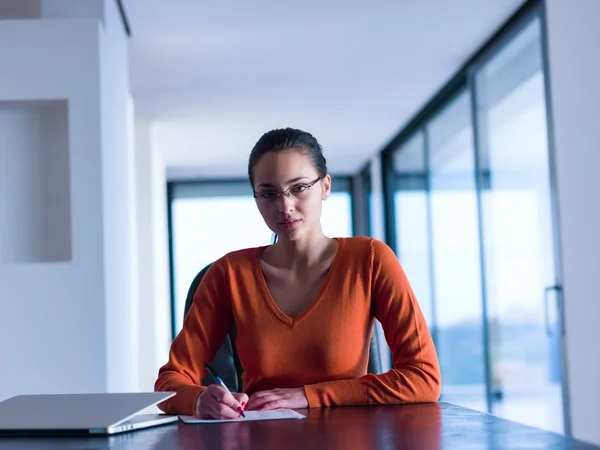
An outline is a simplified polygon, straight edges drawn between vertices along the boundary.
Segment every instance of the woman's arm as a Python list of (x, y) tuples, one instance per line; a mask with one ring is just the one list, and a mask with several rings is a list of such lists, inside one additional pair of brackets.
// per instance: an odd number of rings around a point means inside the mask
[(155, 383), (155, 391), (174, 391), (178, 394), (158, 405), (160, 409), (169, 414), (195, 415), (196, 399), (207, 388), (200, 385), (205, 374), (204, 361), (211, 361), (225, 338), (233, 322), (230, 298), (227, 292), (223, 266), (223, 261), (219, 260), (210, 267), (204, 276), (194, 296), (193, 303), (185, 318), (182, 329), (171, 345), (168, 362), (159, 370), (158, 377)]
[(305, 386), (305, 392), (310, 406), (356, 405), (373, 404), (389, 404), (438, 401), (441, 388), (441, 377), (438, 359), (431, 335), (405, 274), (392, 250), (385, 244), (374, 239), (371, 243), (372, 279), (371, 295), (376, 317), (382, 324), (386, 339), (392, 351), (393, 369), (383, 374), (377, 375), (369, 374), (358, 379), (327, 382)]

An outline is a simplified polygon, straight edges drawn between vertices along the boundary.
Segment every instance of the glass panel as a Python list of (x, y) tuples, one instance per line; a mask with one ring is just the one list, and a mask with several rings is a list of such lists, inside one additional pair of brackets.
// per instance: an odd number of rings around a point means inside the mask
[(352, 223), (351, 196), (349, 192), (333, 191), (329, 199), (323, 203), (323, 207), (321, 219), (322, 228), (325, 235), (331, 237), (348, 237), (352, 236)]
[[(175, 199), (172, 204), (173, 262), (175, 302), (175, 333), (179, 332), (182, 326), (185, 301), (190, 284), (201, 269), (227, 253), (239, 249), (269, 244), (272, 233), (267, 227), (258, 211), (253, 196), (243, 196), (190, 198)], [(236, 217), (243, 217), (243, 224), (238, 220), (231, 220), (233, 210)]]
[(372, 197), (371, 174), (371, 165), (369, 164), (361, 173), (362, 201), (364, 202), (362, 210), (364, 212), (365, 216), (363, 235), (368, 236), (372, 236), (373, 210)]
[(544, 288), (556, 284), (555, 277), (550, 190), (544, 75), (541, 62), (540, 21), (536, 18), (482, 68), (476, 76), (478, 120), (480, 127), (480, 148), (485, 275), (494, 398), (492, 413), (513, 420), (558, 432), (563, 432), (562, 396), (560, 371), (559, 334), (554, 323), (549, 323), (549, 334), (546, 330), (545, 314), (556, 317), (555, 303), (548, 303), (549, 311), (545, 311)]
[(394, 195), (395, 215), (396, 252), (414, 291), (429, 327), (433, 333), (434, 321), (432, 308), (428, 230), (426, 180), (424, 139), (422, 133), (418, 133), (397, 150), (394, 156), (394, 163), (395, 191)]
[(431, 211), (435, 313), (437, 328), (437, 343), (443, 379), (442, 400), (487, 412), (484, 341), (483, 328), (483, 311), (476, 187), (475, 181), (473, 130), (469, 95), (465, 91), (449, 104), (427, 127), (429, 143), (430, 205)]

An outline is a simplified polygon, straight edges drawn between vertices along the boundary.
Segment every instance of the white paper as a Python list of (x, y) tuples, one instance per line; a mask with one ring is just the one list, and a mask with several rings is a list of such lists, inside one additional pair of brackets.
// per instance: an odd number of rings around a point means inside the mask
[(199, 419), (193, 416), (178, 416), (183, 422), (188, 424), (211, 423), (237, 422), (252, 421), (269, 420), (292, 419), (304, 419), (305, 416), (290, 409), (276, 409), (278, 410), (264, 411), (245, 411), (246, 418), (241, 417), (237, 419), (227, 419), (223, 420), (207, 419)]

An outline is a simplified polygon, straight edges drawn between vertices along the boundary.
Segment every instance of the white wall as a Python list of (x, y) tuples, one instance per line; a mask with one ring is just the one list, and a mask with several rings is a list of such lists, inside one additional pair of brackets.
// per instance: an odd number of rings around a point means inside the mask
[(600, 159), (600, 54), (598, 47), (600, 40), (600, 2), (596, 0), (546, 0), (552, 117), (556, 164), (565, 306), (567, 361), (573, 435), (579, 439), (600, 444), (600, 414), (597, 409), (600, 402), (600, 335), (600, 291), (598, 281), (598, 270), (600, 266)]
[(7, 263), (65, 261), (71, 260), (71, 243), (67, 115), (68, 111), (66, 101), (50, 102), (0, 102), (0, 211), (11, 211), (0, 216), (0, 261)]
[(60, 102), (43, 103), (39, 106), (40, 132), (40, 143), (37, 156), (39, 163), (37, 175), (41, 192), (40, 218), (38, 232), (40, 248), (39, 256), (42, 261), (66, 261), (72, 259), (71, 238), (71, 218), (69, 172), (68, 106), (66, 102)]
[[(0, 21), (0, 101), (51, 100), (63, 99), (68, 102), (70, 163), (69, 177), (72, 233), (71, 237), (72, 257), (70, 261), (52, 263), (0, 264), (0, 371), (2, 378), (0, 385), (0, 399), (21, 393), (104, 391), (106, 387), (104, 299), (102, 248), (102, 210), (100, 129), (98, 27), (94, 21), (66, 20), (43, 21), (35, 20)], [(10, 190), (0, 195), (17, 195), (15, 186), (4, 187)], [(0, 147), (0, 154), (11, 150)]]
[(137, 333), (134, 311), (137, 299), (136, 263), (137, 259), (135, 233), (135, 184), (134, 149), (130, 133), (132, 129), (133, 111), (130, 102), (128, 60), (128, 42), (115, 2), (110, 0), (105, 6), (105, 29), (100, 34), (100, 96), (101, 100), (103, 217), (105, 295), (107, 334), (107, 390), (111, 392), (137, 391), (137, 370), (135, 341)]
[[(101, 19), (106, 15), (111, 14), (108, 10), (116, 4), (116, 1), (110, 0), (107, 2), (104, 0), (37, 0), (40, 4), (40, 14), (41, 18), (49, 19), (62, 18), (97, 19)], [(31, 0), (26, 1), (31, 3)]]
[(26, 0), (12, 1), (0, 1), (0, 19), (24, 19), (39, 18), (41, 14), (41, 0)]
[(153, 390), (158, 370), (167, 360), (171, 339), (170, 294), (168, 259), (166, 188), (166, 169), (153, 135), (152, 125), (138, 116), (135, 127), (136, 139), (136, 206), (138, 225), (138, 281), (139, 303), (137, 315), (138, 326), (138, 386), (141, 391)]
[(151, 130), (151, 146), (152, 162), (151, 167), (152, 219), (153, 259), (154, 276), (153, 280), (155, 320), (154, 324), (156, 344), (155, 349), (158, 365), (161, 366), (167, 362), (169, 348), (172, 341), (171, 334), (171, 310), (168, 236), (166, 174), (166, 166), (156, 138)]
[[(0, 139), (0, 161), (9, 161), (2, 170), (25, 168), (30, 172), (9, 183), (2, 181), (0, 198), (9, 214), (19, 206), (19, 198), (29, 201), (30, 212), (38, 205), (56, 200), (58, 208), (70, 207), (68, 236), (72, 249), (63, 262), (31, 262), (49, 259), (25, 252), (25, 262), (0, 261), (0, 400), (17, 394), (32, 393), (128, 391), (137, 390), (136, 300), (137, 290), (136, 270), (135, 173), (132, 130), (133, 110), (129, 87), (127, 42), (116, 6), (112, 0), (88, 0), (84, 9), (69, 10), (67, 1), (43, 0), (41, 9), (53, 7), (52, 19), (0, 20), (0, 128), (20, 126), (10, 130), (14, 141)], [(66, 101), (68, 112), (68, 136), (56, 134), (57, 116), (40, 109), (24, 110), (10, 106), (29, 102)], [(68, 154), (68, 170), (48, 154), (53, 140)], [(36, 218), (28, 212), (15, 224), (27, 228)], [(39, 182), (38, 178), (51, 186), (39, 186), (32, 191), (24, 191)], [(63, 188), (68, 178), (68, 192), (47, 197)], [(66, 15), (73, 14), (77, 19), (60, 19), (62, 6)], [(47, 228), (44, 241), (58, 237)], [(15, 151), (27, 150), (15, 159)], [(28, 138), (25, 128), (35, 131)], [(53, 172), (57, 176), (46, 179), (45, 175)]]
[(104, 19), (105, 11), (105, 0), (0, 0), (0, 19), (75, 19)]
[(153, 325), (155, 314), (153, 303), (154, 296), (153, 275), (153, 258), (151, 174), (150, 132), (148, 123), (136, 119), (135, 127), (136, 207), (136, 213), (138, 220), (138, 240), (139, 244), (137, 248), (138, 270), (138, 289), (139, 301), (136, 315), (138, 319), (138, 350), (138, 384), (142, 390), (147, 390), (152, 387), (155, 377), (153, 372), (157, 369), (157, 361), (153, 350), (155, 346), (154, 329)]

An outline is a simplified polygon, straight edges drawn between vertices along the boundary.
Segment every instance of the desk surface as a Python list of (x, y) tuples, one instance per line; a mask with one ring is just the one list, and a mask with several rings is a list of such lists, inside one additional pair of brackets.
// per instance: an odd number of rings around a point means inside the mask
[(551, 433), (445, 403), (395, 406), (323, 408), (297, 411), (307, 415), (306, 419), (215, 424), (189, 425), (178, 423), (107, 437), (71, 438), (0, 438), (0, 449), (25, 450), (119, 450), (142, 449), (196, 450), (297, 449), (392, 449), (403, 448), (424, 450), (454, 448), (462, 450), (481, 449), (520, 449), (525, 448), (548, 449), (595, 449), (599, 448)]

